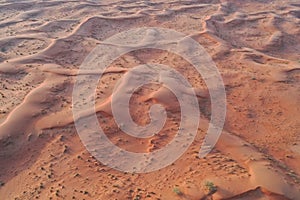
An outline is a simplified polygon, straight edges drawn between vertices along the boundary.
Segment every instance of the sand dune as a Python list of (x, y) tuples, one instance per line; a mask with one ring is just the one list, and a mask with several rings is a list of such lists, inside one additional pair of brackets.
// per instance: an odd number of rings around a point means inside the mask
[[(300, 120), (300, 56), (300, 4), (295, 0), (280, 1), (262, 0), (175, 0), (133, 1), (129, 0), (77, 1), (11, 1), (0, 1), (0, 199), (126, 199), (154, 199), (158, 200), (181, 199), (189, 200), (210, 199), (296, 199), (300, 199)], [(146, 63), (152, 63), (170, 66), (186, 78), (195, 90), (186, 89), (181, 93), (190, 94), (195, 92), (201, 114), (196, 138), (186, 152), (173, 164), (155, 172), (142, 174), (121, 172), (110, 168), (97, 160), (87, 150), (77, 134), (74, 122), (80, 119), (72, 117), (72, 94), (76, 76), (94, 77), (103, 74), (95, 90), (95, 108), (99, 124), (112, 143), (128, 151), (139, 153), (154, 152), (169, 144), (174, 138), (180, 126), (180, 106), (174, 94), (160, 83), (146, 85), (138, 89), (130, 100), (130, 112), (133, 122), (145, 127), (150, 121), (149, 110), (152, 105), (157, 103), (165, 107), (167, 120), (159, 134), (146, 138), (136, 138), (125, 133), (114, 119), (111, 107), (112, 93), (117, 82), (134, 67)], [(86, 57), (95, 47), (114, 34), (144, 26), (174, 29), (189, 36), (203, 46), (216, 64), (224, 81), (227, 98), (227, 114), (223, 133), (213, 151), (203, 158), (197, 156), (208, 128), (212, 110), (209, 92), (204, 79), (186, 60), (174, 53), (156, 49), (146, 49), (125, 54), (113, 61), (105, 71), (95, 69), (83, 70), (78, 69)], [(80, 112), (80, 118), (92, 116), (94, 109)], [(205, 184), (208, 180), (218, 187), (211, 193)], [(130, 80), (123, 80), (120, 85), (126, 85)], [(126, 163), (125, 158), (118, 161)]]

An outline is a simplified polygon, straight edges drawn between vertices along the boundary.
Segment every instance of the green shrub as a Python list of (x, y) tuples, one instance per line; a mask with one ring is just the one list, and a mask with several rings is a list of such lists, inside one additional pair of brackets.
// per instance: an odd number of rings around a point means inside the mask
[(182, 195), (182, 193), (178, 187), (174, 187), (173, 190), (174, 193), (178, 195)]
[(215, 186), (213, 182), (209, 181), (206, 181), (205, 184), (206, 189), (208, 190), (209, 194), (212, 194), (216, 192), (217, 190), (217, 186)]

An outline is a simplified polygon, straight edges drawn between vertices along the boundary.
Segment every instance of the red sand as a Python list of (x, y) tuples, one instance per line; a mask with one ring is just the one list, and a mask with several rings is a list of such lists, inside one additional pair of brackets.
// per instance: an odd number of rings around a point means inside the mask
[[(243, 199), (300, 199), (300, 113), (300, 42), (300, 4), (295, 0), (282, 1), (254, 0), (240, 1), (236, 0), (162, 1), (125, 1), (116, 0), (97, 3), (91, 1), (49, 2), (44, 1), (4, 2), (0, 3), (0, 188), (0, 199), (97, 199), (101, 200), (114, 199), (159, 199), (163, 200), (178, 199), (192, 200), (207, 199)], [(92, 157), (87, 151), (77, 135), (72, 114), (72, 89), (79, 66), (91, 50), (108, 37), (119, 32), (143, 26), (169, 28), (190, 36), (202, 45), (215, 62), (224, 80), (227, 97), (227, 113), (224, 131), (216, 146), (208, 156), (200, 159), (197, 155), (207, 129), (210, 112), (209, 96), (203, 80), (197, 72), (179, 56), (162, 50), (146, 50), (129, 53), (116, 60), (109, 68), (101, 80), (97, 89), (96, 108), (100, 123), (109, 139), (115, 144), (129, 151), (138, 152), (151, 152), (164, 147), (173, 138), (180, 119), (180, 115), (177, 103), (169, 91), (155, 84), (145, 86), (131, 98), (131, 117), (139, 124), (146, 125), (150, 119), (145, 114), (153, 103), (160, 103), (166, 106), (170, 115), (163, 130), (164, 134), (159, 134), (147, 139), (138, 139), (122, 133), (114, 121), (109, 107), (113, 88), (118, 80), (131, 68), (138, 64), (151, 62), (171, 66), (187, 78), (196, 90), (202, 114), (197, 137), (186, 153), (173, 164), (156, 172), (144, 174), (135, 174), (119, 172), (103, 165)], [(212, 194), (207, 192), (206, 181), (212, 181), (218, 190)], [(82, 115), (89, 115), (92, 111), (84, 110)], [(88, 74), (97, 74), (97, 71), (87, 71)]]

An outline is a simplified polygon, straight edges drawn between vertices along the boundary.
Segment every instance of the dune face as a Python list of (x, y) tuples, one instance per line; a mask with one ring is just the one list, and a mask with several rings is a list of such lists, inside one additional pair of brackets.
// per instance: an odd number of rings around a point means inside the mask
[[(135, 199), (171, 200), (228, 199), (232, 200), (261, 199), (300, 199), (300, 27), (300, 3), (295, 0), (280, 1), (276, 0), (205, 0), (143, 1), (115, 0), (91, 1), (1, 1), (0, 8), (0, 199), (100, 199)], [(110, 143), (124, 150), (136, 153), (152, 153), (164, 148), (175, 139), (183, 118), (192, 125), (196, 120), (184, 117), (177, 96), (158, 80), (137, 88), (129, 100), (129, 112), (133, 122), (142, 127), (147, 127), (151, 121), (151, 109), (158, 104), (165, 109), (165, 122), (157, 134), (141, 138), (126, 134), (125, 129), (115, 119), (111, 104), (114, 100), (113, 92), (119, 85), (119, 94), (126, 94), (127, 85), (140, 78), (131, 71), (134, 67), (148, 63), (169, 66), (184, 77), (195, 90), (178, 86), (182, 95), (195, 95), (200, 112), (199, 123), (196, 135), (182, 156), (172, 164), (153, 172), (137, 173), (118, 171), (97, 160), (91, 149), (84, 144), (84, 138), (78, 135), (75, 123), (92, 115), (94, 111), (99, 125)], [(227, 114), (222, 134), (213, 150), (206, 157), (199, 157), (199, 150), (208, 131), (213, 110), (206, 79), (200, 75), (190, 62), (173, 52), (162, 49), (147, 48), (126, 53), (113, 61), (104, 71), (93, 69), (80, 70), (81, 65), (92, 50), (112, 36), (119, 33), (141, 27), (155, 27), (175, 30), (192, 38), (203, 47), (213, 60), (221, 75), (225, 85)], [(82, 109), (78, 118), (73, 116), (74, 103), (72, 97), (77, 76), (86, 77), (86, 82), (102, 74), (94, 93), (95, 109)], [(152, 43), (159, 35), (151, 32), (142, 44)], [(129, 160), (120, 158), (116, 163), (125, 163)], [(160, 122), (156, 122), (153, 131), (160, 127)], [(88, 122), (84, 130), (92, 130)], [(158, 70), (157, 77), (161, 77), (163, 72)], [(96, 137), (87, 135), (92, 142)], [(169, 74), (170, 81), (174, 76)]]

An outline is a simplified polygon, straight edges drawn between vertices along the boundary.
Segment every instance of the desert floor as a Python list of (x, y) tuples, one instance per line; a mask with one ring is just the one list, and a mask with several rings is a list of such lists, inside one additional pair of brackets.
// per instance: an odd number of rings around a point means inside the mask
[[(230, 200), (275, 199), (300, 199), (300, 32), (300, 3), (296, 0), (211, 0), (133, 1), (129, 0), (79, 1), (21, 1), (7, 0), (0, 3), (0, 200), (20, 199), (76, 199), (119, 200), (128, 199), (175, 200), (226, 199)], [(111, 142), (129, 151), (138, 152), (151, 152), (164, 147), (174, 137), (180, 120), (180, 114), (177, 102), (167, 100), (175, 98), (167, 91), (161, 91), (159, 86), (154, 84), (147, 85), (134, 94), (131, 100), (130, 112), (134, 121), (138, 124), (144, 125), (149, 122), (148, 107), (154, 103), (161, 103), (167, 107), (168, 120), (161, 133), (147, 139), (135, 138), (124, 134), (115, 123), (108, 106), (113, 89), (117, 81), (131, 68), (139, 64), (151, 62), (168, 65), (180, 72), (199, 93), (198, 98), (201, 114), (197, 136), (186, 152), (173, 164), (157, 171), (148, 173), (126, 173), (112, 169), (97, 161), (85, 148), (76, 131), (72, 114), (72, 91), (77, 71), (87, 55), (102, 41), (113, 35), (123, 31), (144, 26), (151, 27), (169, 28), (185, 34), (201, 44), (212, 58), (221, 73), (225, 86), (227, 98), (227, 114), (223, 133), (213, 151), (203, 158), (197, 156), (207, 130), (210, 113), (210, 98), (205, 84), (202, 78), (187, 61), (173, 53), (161, 50), (149, 49), (127, 53), (116, 60), (110, 65), (97, 86), (96, 97), (97, 115), (102, 128)], [(208, 192), (209, 188), (204, 184), (209, 181), (217, 187), (217, 192)]]

